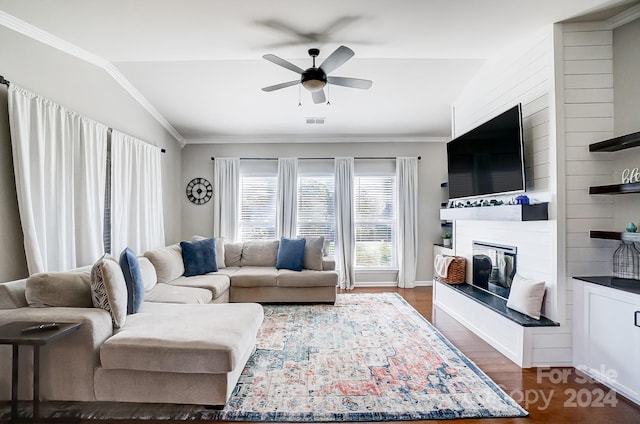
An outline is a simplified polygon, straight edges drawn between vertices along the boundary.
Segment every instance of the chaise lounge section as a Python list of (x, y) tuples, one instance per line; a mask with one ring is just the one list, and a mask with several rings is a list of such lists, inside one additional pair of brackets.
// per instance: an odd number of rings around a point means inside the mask
[[(77, 331), (41, 350), (40, 396), (42, 400), (101, 401), (198, 404), (220, 406), (227, 402), (247, 361), (254, 351), (258, 332), (264, 318), (262, 306), (258, 302), (335, 302), (337, 277), (333, 260), (323, 256), (323, 238), (312, 239), (304, 252), (304, 270), (294, 271), (278, 267), (279, 240), (225, 244), (216, 239), (217, 258), (218, 271), (186, 276), (183, 252), (180, 244), (169, 245), (134, 258), (142, 286), (143, 300), (137, 311), (121, 314), (123, 305), (113, 305), (124, 298), (124, 309), (128, 308), (127, 267), (106, 255), (92, 266), (59, 273), (40, 273), (25, 279), (0, 284), (0, 325), (17, 321), (38, 322), (80, 322), (82, 327)], [(0, 346), (0, 399), (10, 399), (11, 375), (11, 347)], [(31, 351), (23, 348), (20, 353), (20, 399), (32, 399)], [(98, 276), (117, 289), (109, 299), (110, 308), (95, 307), (95, 281)]]

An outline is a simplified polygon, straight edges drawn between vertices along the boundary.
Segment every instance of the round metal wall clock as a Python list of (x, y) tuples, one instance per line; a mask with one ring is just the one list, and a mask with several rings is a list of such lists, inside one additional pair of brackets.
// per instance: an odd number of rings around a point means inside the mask
[(189, 200), (193, 203), (197, 205), (201, 205), (207, 203), (211, 198), (213, 193), (212, 186), (210, 182), (204, 178), (193, 178), (187, 185), (186, 190), (186, 194)]

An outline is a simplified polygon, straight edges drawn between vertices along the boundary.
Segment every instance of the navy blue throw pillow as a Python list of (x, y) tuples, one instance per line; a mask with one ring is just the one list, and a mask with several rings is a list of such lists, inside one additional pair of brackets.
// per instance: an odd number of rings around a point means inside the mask
[(205, 274), (218, 271), (216, 258), (215, 237), (196, 241), (181, 241), (182, 255), (185, 269), (184, 276), (192, 276)]
[(303, 267), (306, 239), (291, 239), (282, 237), (280, 241), (277, 256), (276, 269), (287, 269), (295, 271), (302, 271)]
[(139, 265), (138, 259), (131, 249), (127, 247), (123, 251), (120, 256), (119, 261), (120, 266), (123, 272), (127, 289), (127, 314), (134, 314), (138, 312), (144, 300), (144, 295), (145, 291), (142, 276)]

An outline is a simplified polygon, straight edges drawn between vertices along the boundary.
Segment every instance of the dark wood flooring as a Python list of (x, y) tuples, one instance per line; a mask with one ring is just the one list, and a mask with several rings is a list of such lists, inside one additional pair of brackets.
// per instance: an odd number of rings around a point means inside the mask
[[(619, 395), (603, 396), (610, 392), (606, 387), (593, 382), (585, 382), (585, 377), (577, 374), (573, 368), (554, 368), (545, 370), (531, 369), (522, 369), (441, 310), (432, 306), (432, 291), (430, 287), (420, 287), (413, 289), (379, 288), (360, 288), (352, 291), (356, 293), (397, 292), (402, 296), (456, 346), (513, 398), (530, 413), (530, 417), (513, 419), (474, 419), (434, 421), (428, 423), (443, 423), (486, 424), (496, 423), (501, 424), (513, 423), (522, 424), (555, 423), (608, 423), (623, 424), (640, 423), (640, 407)], [(95, 424), (95, 421), (81, 421), (86, 424)], [(172, 424), (168, 421), (161, 421), (165, 424)], [(629, 358), (636, 361), (640, 358)]]

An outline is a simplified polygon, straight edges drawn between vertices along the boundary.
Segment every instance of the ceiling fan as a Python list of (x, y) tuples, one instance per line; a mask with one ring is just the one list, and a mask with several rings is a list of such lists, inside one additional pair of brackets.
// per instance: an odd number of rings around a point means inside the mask
[(313, 100), (315, 104), (326, 102), (326, 97), (323, 89), (327, 83), (351, 88), (366, 89), (372, 87), (372, 81), (363, 79), (342, 77), (327, 76), (329, 73), (336, 69), (354, 56), (354, 52), (346, 46), (340, 46), (324, 60), (320, 66), (316, 67), (316, 58), (319, 54), (319, 50), (314, 48), (308, 50), (308, 54), (313, 58), (313, 66), (305, 70), (288, 61), (271, 54), (264, 55), (263, 58), (271, 62), (297, 73), (301, 75), (300, 79), (286, 82), (262, 88), (263, 91), (268, 92), (300, 84), (312, 93)]

